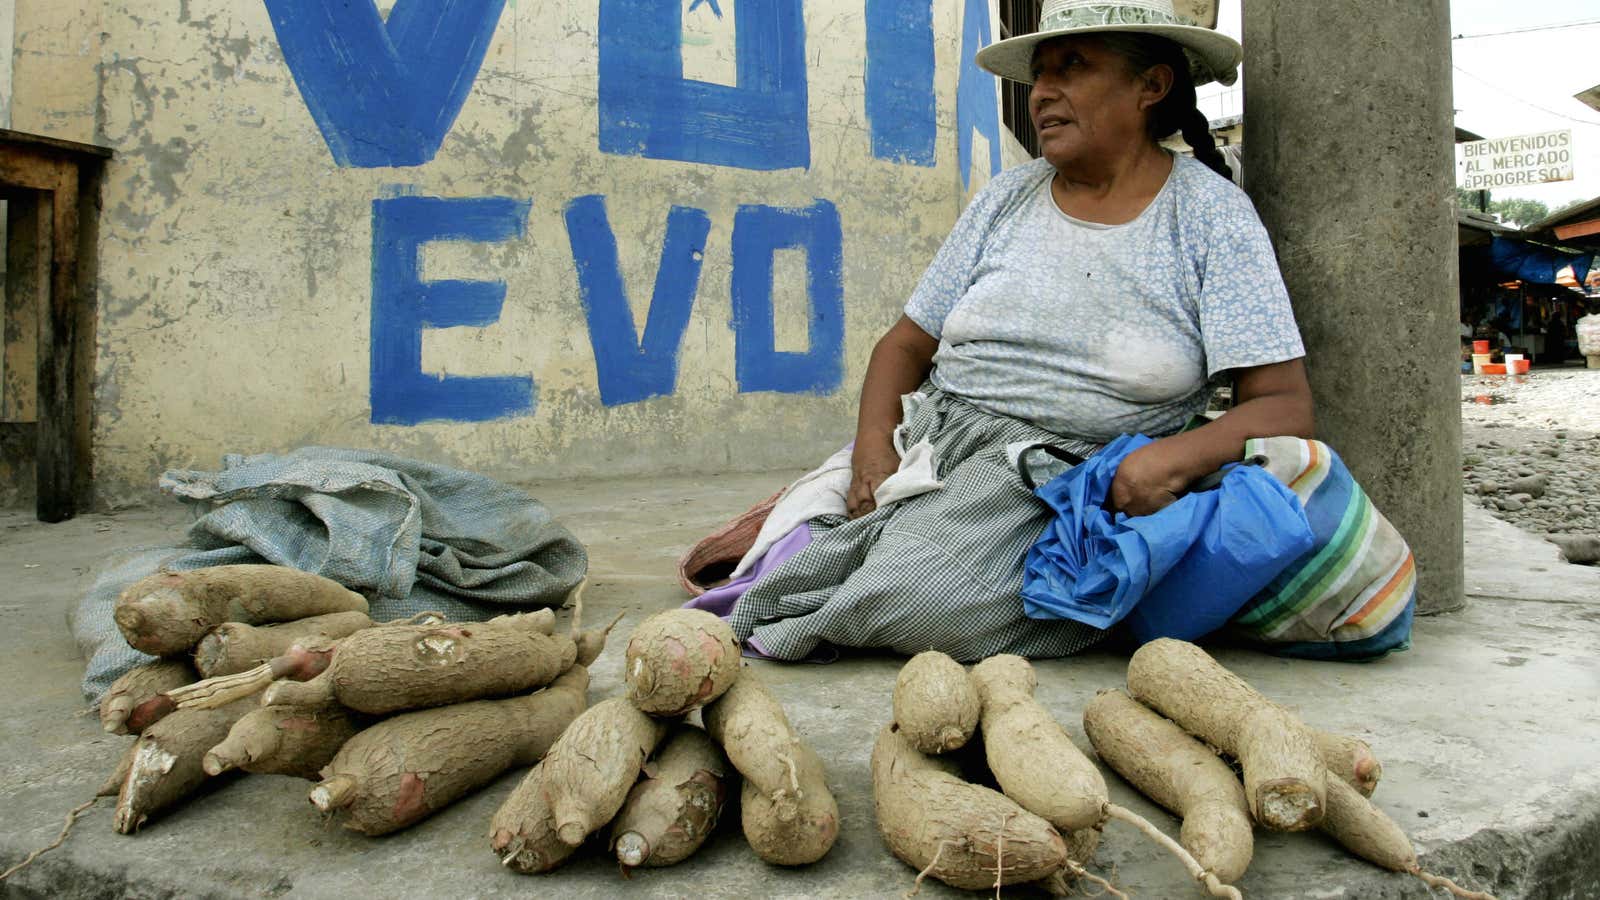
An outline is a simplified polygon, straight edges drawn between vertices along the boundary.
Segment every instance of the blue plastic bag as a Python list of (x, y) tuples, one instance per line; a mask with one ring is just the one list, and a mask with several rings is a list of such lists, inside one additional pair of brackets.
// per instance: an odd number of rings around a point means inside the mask
[(1025, 559), (1023, 597), (1026, 615), (1041, 619), (1070, 619), (1104, 629), (1123, 621), (1139, 642), (1161, 637), (1194, 639), (1217, 629), (1283, 570), (1310, 549), (1315, 539), (1297, 497), (1269, 473), (1255, 466), (1236, 465), (1227, 470), (1217, 488), (1189, 493), (1155, 514), (1143, 518), (1111, 513), (1105, 506), (1116, 473), (1125, 457), (1153, 441), (1144, 435), (1124, 435), (1081, 464), (1035, 491), (1057, 513)]

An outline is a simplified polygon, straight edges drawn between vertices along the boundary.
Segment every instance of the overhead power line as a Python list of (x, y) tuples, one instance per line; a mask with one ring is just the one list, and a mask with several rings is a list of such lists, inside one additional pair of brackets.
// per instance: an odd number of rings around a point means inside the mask
[(1526, 99), (1505, 88), (1483, 78), (1458, 66), (1452, 66), (1455, 70), (1504, 95), (1525, 105), (1554, 116), (1584, 125), (1595, 126), (1600, 126), (1600, 121), (1589, 120), (1568, 115), (1548, 108)]
[(1528, 27), (1492, 32), (1453, 35), (1452, 40), (1461, 40), (1527, 33), (1593, 25), (1600, 24), (1600, 19), (1590, 19), (1565, 23)]

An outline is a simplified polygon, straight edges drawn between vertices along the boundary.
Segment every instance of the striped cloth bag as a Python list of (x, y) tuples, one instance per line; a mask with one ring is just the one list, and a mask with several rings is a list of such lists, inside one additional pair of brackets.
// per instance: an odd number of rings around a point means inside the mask
[(1282, 572), (1236, 614), (1230, 625), (1231, 632), (1275, 654), (1312, 659), (1367, 660), (1409, 648), (1416, 593), (1415, 561), (1409, 545), (1366, 495), (1337, 454), (1324, 443), (1289, 436), (1247, 441), (1245, 457), (1262, 459), (1264, 467), (1300, 499), (1316, 539), (1311, 549)]

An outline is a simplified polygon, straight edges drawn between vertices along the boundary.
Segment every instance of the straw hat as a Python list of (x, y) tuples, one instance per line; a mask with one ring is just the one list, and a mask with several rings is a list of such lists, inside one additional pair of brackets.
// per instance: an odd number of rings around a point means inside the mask
[(1113, 32), (1149, 34), (1169, 39), (1183, 47), (1188, 55), (1195, 84), (1202, 84), (1214, 80), (1233, 85), (1237, 77), (1237, 67), (1242, 60), (1242, 49), (1239, 43), (1229, 36), (1195, 24), (1175, 12), (1172, 0), (1122, 0), (1108, 3), (1103, 0), (1045, 0), (1037, 32), (996, 42), (979, 51), (975, 59), (979, 66), (997, 75), (1023, 83), (1032, 83), (1031, 66), (1035, 47), (1043, 41), (1058, 37)]

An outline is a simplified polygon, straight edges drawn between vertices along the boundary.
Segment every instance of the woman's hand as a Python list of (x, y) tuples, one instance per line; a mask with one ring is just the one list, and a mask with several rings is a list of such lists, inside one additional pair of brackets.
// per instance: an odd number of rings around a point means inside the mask
[(1109, 499), (1113, 509), (1134, 516), (1149, 515), (1172, 503), (1190, 484), (1241, 458), (1247, 439), (1289, 434), (1310, 439), (1314, 434), (1313, 401), (1302, 360), (1296, 360), (1235, 370), (1235, 406), (1213, 421), (1197, 429), (1166, 437), (1140, 448), (1125, 459), (1116, 474)]
[(868, 367), (861, 396), (852, 462), (853, 476), (846, 498), (846, 510), (853, 520), (876, 509), (873, 495), (877, 487), (899, 468), (900, 460), (894, 449), (892, 436), (901, 416), (901, 396), (916, 389), (929, 374), (939, 342), (907, 317), (903, 316), (875, 345)]
[(1109, 497), (1113, 510), (1133, 516), (1150, 515), (1173, 503), (1191, 482), (1191, 462), (1180, 443), (1168, 438), (1153, 442), (1131, 453), (1121, 464), (1114, 478)]
[(899, 457), (892, 448), (873, 450), (862, 449), (859, 445), (852, 457), (853, 478), (846, 497), (846, 510), (852, 520), (876, 510), (874, 495), (879, 485), (898, 470), (900, 463)]

